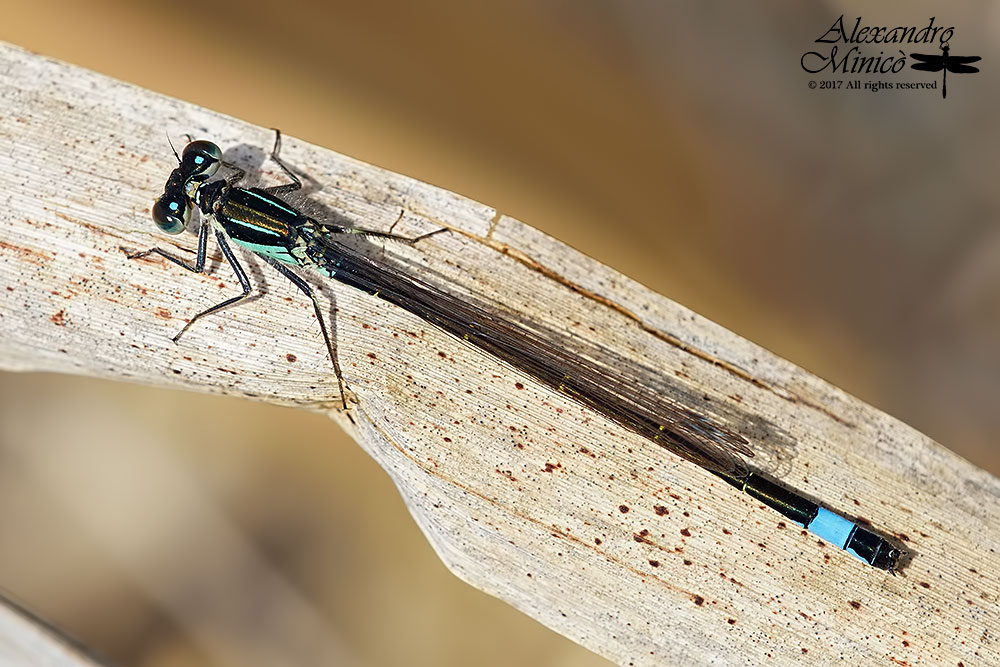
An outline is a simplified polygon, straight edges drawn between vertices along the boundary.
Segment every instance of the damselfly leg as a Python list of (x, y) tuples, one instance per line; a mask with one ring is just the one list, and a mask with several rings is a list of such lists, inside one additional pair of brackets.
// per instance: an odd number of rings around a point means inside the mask
[[(332, 234), (349, 234), (373, 238), (378, 238), (411, 245), (440, 233), (449, 231), (444, 227), (413, 237), (409, 237), (393, 233), (393, 229), (404, 217), (406, 211), (401, 209), (399, 215), (387, 231), (375, 230), (350, 226), (346, 226), (331, 222), (319, 221), (313, 221), (326, 232)], [(281, 148), (281, 131), (274, 127), (275, 135), (275, 140), (270, 157), (281, 169), (292, 182), (266, 188), (263, 191), (276, 196), (280, 196), (302, 189), (302, 181), (294, 172), (279, 156)], [(232, 166), (225, 162), (226, 166)]]
[[(182, 328), (173, 338), (173, 342), (177, 342), (184, 333), (197, 321), (203, 317), (219, 311), (245, 300), (251, 294), (252, 286), (246, 273), (228, 244), (223, 233), (218, 230), (215, 235), (219, 246), (225, 258), (233, 269), (242, 289), (242, 294), (225, 300), (196, 314)], [(203, 223), (203, 228), (207, 226), (207, 223)]]
[(371, 238), (378, 238), (408, 245), (413, 245), (418, 242), (426, 239), (437, 234), (450, 231), (444, 227), (413, 237), (409, 237), (393, 233), (392, 231), (395, 227), (403, 218), (405, 211), (401, 211), (399, 216), (386, 232), (375, 230), (342, 226), (334, 223), (319, 223), (324, 231), (330, 234), (351, 234)]
[(320, 326), (338, 382), (343, 409), (347, 410), (346, 388), (339, 362), (335, 339), (330, 336), (327, 327), (319, 302), (309, 284), (290, 269), (273, 259), (266, 257), (264, 259), (301, 291), (309, 297), (313, 304), (315, 316)]
[(154, 254), (161, 256), (189, 271), (196, 273), (203, 273), (207, 248), (207, 241), (209, 228), (210, 224), (202, 223), (199, 232), (199, 237), (198, 248), (195, 262), (193, 265), (158, 247), (151, 248), (147, 250), (128, 254), (126, 256), (127, 259), (138, 259)]
[(279, 155), (281, 148), (281, 131), (274, 127), (275, 135), (275, 140), (270, 157), (281, 169), (284, 173), (291, 181), (290, 183), (270, 187), (263, 189), (268, 193), (277, 196), (300, 190), (302, 187), (301, 179), (280, 159)]
[[(245, 271), (236, 258), (221, 232), (216, 232), (216, 238), (225, 258), (233, 269), (242, 289), (242, 294), (223, 301), (193, 316), (171, 340), (177, 343), (184, 333), (198, 320), (203, 317), (233, 305), (247, 298), (252, 290), (252, 286)], [(136, 259), (156, 254), (193, 273), (204, 273), (208, 232), (210, 226), (208, 222), (202, 222), (199, 232), (199, 242), (196, 260), (193, 265), (160, 248), (156, 247), (140, 252), (128, 254), (127, 259)]]

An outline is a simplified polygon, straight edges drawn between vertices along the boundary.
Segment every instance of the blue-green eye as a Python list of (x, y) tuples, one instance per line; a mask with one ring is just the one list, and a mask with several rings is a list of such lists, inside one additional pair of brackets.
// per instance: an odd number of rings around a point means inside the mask
[(199, 181), (206, 180), (215, 174), (221, 165), (222, 155), (220, 148), (212, 142), (204, 140), (190, 142), (184, 149), (181, 158), (181, 168), (185, 173), (188, 179)]
[(178, 234), (184, 231), (190, 219), (190, 209), (187, 198), (180, 194), (165, 194), (157, 199), (152, 208), (151, 217), (159, 228), (167, 234)]

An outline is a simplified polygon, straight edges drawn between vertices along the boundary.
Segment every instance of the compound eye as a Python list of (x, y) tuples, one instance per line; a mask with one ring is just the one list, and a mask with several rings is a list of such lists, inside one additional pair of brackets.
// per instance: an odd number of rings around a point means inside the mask
[(156, 200), (152, 208), (151, 216), (156, 225), (167, 234), (178, 234), (184, 231), (190, 219), (190, 209), (187, 198), (181, 195), (164, 194)]
[(215, 144), (206, 140), (198, 140), (190, 143), (184, 148), (181, 159), (182, 169), (189, 179), (201, 181), (206, 180), (215, 174), (221, 165), (222, 155), (220, 148)]

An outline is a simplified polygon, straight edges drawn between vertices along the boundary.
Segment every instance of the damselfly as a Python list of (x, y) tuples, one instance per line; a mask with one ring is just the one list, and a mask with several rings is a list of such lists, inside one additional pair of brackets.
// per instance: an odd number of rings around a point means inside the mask
[[(196, 314), (172, 339), (176, 342), (198, 319), (246, 299), (252, 290), (250, 281), (230, 246), (230, 241), (254, 253), (286, 277), (311, 299), (340, 388), (345, 409), (347, 402), (337, 353), (313, 289), (292, 268), (313, 270), (396, 305), (645, 438), (711, 472), (805, 528), (877, 568), (894, 572), (902, 551), (876, 533), (826, 509), (750, 469), (744, 459), (754, 455), (746, 438), (678, 400), (644, 387), (633, 377), (598, 365), (496, 313), (459, 298), (343, 242), (348, 235), (362, 235), (413, 244), (444, 229), (413, 238), (316, 220), (282, 198), (302, 187), (301, 181), (280, 158), (281, 135), (277, 132), (271, 157), (291, 182), (270, 188), (240, 187), (245, 171), (223, 160), (220, 147), (206, 140), (190, 141), (181, 155), (152, 211), (153, 220), (166, 234), (179, 234), (187, 228), (194, 208), (201, 212), (197, 256), (192, 265), (159, 248), (128, 255), (131, 259), (157, 254), (190, 271), (203, 272), (210, 229), (241, 285), (242, 293)], [(211, 180), (222, 166), (231, 172), (225, 179)]]

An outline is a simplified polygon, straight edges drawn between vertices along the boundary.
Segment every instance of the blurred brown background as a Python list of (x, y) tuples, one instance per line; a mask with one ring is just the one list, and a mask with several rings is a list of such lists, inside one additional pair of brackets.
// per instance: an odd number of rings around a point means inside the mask
[[(1000, 425), (1000, 233), (995, 168), (998, 145), (997, 31), (1000, 6), (989, 3), (728, 3), (466, 2), (432, 3), (187, 2), (154, 3), (36, 0), (4, 6), (0, 39), (285, 132), (472, 197), (542, 229), (920, 429), (981, 467), (1000, 472), (995, 436)], [(415, 528), (385, 474), (325, 418), (251, 403), (70, 378), (0, 374), (0, 586), (120, 663), (142, 666), (324, 664), (601, 664), (601, 660), (449, 575)], [(952, 53), (983, 56), (980, 74), (949, 77), (949, 99), (937, 92), (809, 90), (809, 76), (798, 62), (842, 12), (849, 26), (859, 14), (867, 25), (955, 25)], [(937, 75), (907, 71), (898, 80), (931, 81)]]

